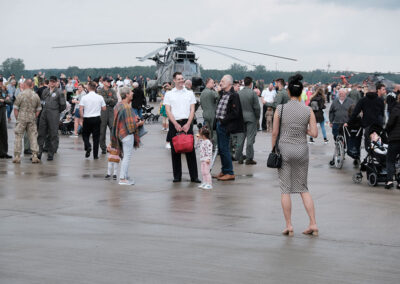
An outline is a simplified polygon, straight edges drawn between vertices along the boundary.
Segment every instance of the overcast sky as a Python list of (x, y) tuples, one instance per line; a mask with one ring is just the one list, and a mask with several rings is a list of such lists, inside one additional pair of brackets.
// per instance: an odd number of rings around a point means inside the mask
[[(245, 0), (146, 0), (142, 1), (114, 0), (110, 1), (100, 0), (34, 0), (0, 0), (2, 9), (0, 63), (9, 57), (23, 58), (26, 69), (80, 67), (107, 67), (118, 66), (151, 65), (152, 61), (141, 63), (135, 57), (142, 56), (159, 47), (158, 44), (85, 47), (70, 49), (52, 49), (51, 46), (106, 42), (133, 41), (165, 41), (169, 38), (183, 37), (190, 42), (236, 47), (299, 59), (295, 62), (238, 52), (219, 50), (255, 64), (265, 65), (267, 69), (291, 71), (302, 70), (326, 69), (329, 62), (333, 70), (400, 72), (400, 61), (399, 48), (400, 0), (340, 0), (336, 1), (322, 0)], [(225, 69), (232, 64), (234, 60), (192, 47), (191, 48), (199, 58), (199, 63), (205, 68)]]

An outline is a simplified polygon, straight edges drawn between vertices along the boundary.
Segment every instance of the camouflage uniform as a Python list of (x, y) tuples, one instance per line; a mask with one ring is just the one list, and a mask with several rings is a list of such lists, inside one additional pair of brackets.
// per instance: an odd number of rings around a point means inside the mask
[[(37, 141), (38, 134), (37, 130), (36, 119), (36, 113), (41, 110), (41, 105), (39, 96), (31, 89), (27, 89), (18, 95), (14, 104), (14, 108), (18, 110), (18, 116), (16, 124), (15, 132), (14, 153), (15, 158), (16, 162), (19, 162), (18, 158), (20, 157), (22, 149), (22, 139), (26, 130), (30, 141), (31, 150), (33, 155), (33, 158), (37, 157), (39, 149)], [(33, 162), (37, 162), (36, 159), (32, 159)]]

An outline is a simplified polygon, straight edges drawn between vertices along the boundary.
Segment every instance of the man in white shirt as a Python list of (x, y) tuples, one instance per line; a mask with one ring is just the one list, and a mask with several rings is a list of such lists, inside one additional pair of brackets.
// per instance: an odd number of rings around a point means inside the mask
[(106, 105), (103, 97), (95, 93), (96, 87), (96, 83), (92, 81), (88, 83), (88, 88), (89, 92), (87, 95), (83, 96), (79, 104), (80, 110), (80, 116), (83, 117), (83, 124), (82, 135), (86, 152), (85, 157), (88, 158), (92, 149), (89, 139), (92, 133), (93, 145), (93, 155), (94, 159), (98, 159), (99, 141), (100, 136), (101, 114), (101, 110), (106, 111)]
[(276, 91), (272, 83), (270, 83), (268, 88), (262, 91), (261, 98), (261, 99), (263, 106), (263, 110), (262, 121), (261, 126), (262, 124), (262, 130), (266, 130), (266, 119), (265, 115), (268, 107), (272, 107), (273, 102), (276, 95)]
[[(176, 133), (183, 132), (193, 135), (193, 127), (192, 122), (194, 117), (196, 100), (193, 92), (184, 88), (184, 79), (182, 73), (176, 71), (173, 75), (173, 80), (175, 84), (175, 88), (165, 94), (163, 104), (165, 105), (166, 111), (169, 121), (169, 130), (167, 136), (167, 141), (171, 143), (171, 152), (173, 171), (174, 178), (172, 182), (180, 182), (182, 175), (181, 154), (175, 152), (174, 146), (171, 139), (178, 134)], [(200, 183), (198, 177), (198, 173), (195, 150), (193, 146), (193, 151), (186, 153), (186, 158), (191, 179), (192, 182)]]

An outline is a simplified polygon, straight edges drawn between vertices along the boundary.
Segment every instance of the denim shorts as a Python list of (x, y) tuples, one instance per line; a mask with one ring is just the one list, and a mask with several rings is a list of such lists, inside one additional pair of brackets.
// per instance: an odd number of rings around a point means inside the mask
[(75, 109), (75, 110), (74, 114), (75, 118), (80, 118), (80, 114), (79, 109)]

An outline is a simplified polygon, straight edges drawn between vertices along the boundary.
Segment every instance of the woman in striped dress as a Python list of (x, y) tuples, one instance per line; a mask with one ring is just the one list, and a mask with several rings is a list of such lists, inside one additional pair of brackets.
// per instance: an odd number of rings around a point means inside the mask
[[(318, 134), (318, 130), (315, 116), (312, 110), (299, 101), (303, 88), (302, 79), (302, 75), (297, 74), (289, 78), (288, 93), (290, 97), (289, 102), (284, 105), (279, 105), (276, 110), (274, 116), (272, 138), (272, 147), (274, 147), (280, 130), (280, 136), (278, 146), (282, 155), (282, 166), (278, 171), (280, 181), (281, 195), (281, 201), (286, 224), (286, 228), (282, 234), (293, 236), (293, 228), (291, 220), (291, 199), (290, 194), (297, 193), (301, 194), (304, 205), (310, 219), (310, 223), (307, 229), (302, 233), (307, 234), (318, 235), (318, 229), (316, 224), (314, 204), (307, 186), (309, 155), (307, 140), (307, 135), (316, 138)], [(280, 126), (280, 120), (282, 110), (282, 121)]]

